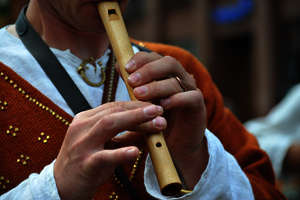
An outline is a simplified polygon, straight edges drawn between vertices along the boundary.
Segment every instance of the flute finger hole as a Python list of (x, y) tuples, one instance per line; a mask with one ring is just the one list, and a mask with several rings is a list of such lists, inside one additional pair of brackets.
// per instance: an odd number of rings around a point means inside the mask
[(109, 9), (108, 12), (109, 15), (116, 14), (116, 10), (114, 9)]
[(118, 15), (115, 9), (109, 9), (108, 11), (108, 15), (111, 20), (115, 20), (118, 19)]

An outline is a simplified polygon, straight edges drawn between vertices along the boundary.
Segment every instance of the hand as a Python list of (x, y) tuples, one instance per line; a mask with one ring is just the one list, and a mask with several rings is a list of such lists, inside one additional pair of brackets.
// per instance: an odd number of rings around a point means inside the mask
[(128, 130), (146, 132), (155, 132), (160, 131), (166, 128), (166, 120), (162, 117), (163, 109), (159, 106), (144, 102), (135, 101), (133, 102), (117, 102), (105, 104), (97, 108), (80, 113), (75, 116), (68, 130), (54, 167), (54, 176), (61, 199), (66, 199), (70, 200), (75, 199), (88, 199), (92, 198), (98, 187), (106, 181), (113, 173), (116, 166), (134, 160), (138, 155), (138, 151), (137, 147), (132, 146), (111, 150), (104, 149), (104, 145), (122, 131)]
[(207, 148), (202, 136), (206, 127), (206, 111), (203, 98), (201, 91), (197, 87), (194, 78), (186, 72), (179, 62), (170, 56), (163, 57), (155, 53), (138, 52), (125, 67), (130, 75), (128, 79), (129, 84), (133, 87), (134, 94), (136, 98), (142, 101), (159, 102), (164, 109), (168, 111), (166, 115), (168, 126), (166, 132), (166, 141), (176, 165), (182, 175), (187, 186), (191, 189), (197, 183), (200, 178), (202, 173), (206, 167), (208, 160)]
[(289, 148), (285, 157), (283, 165), (283, 173), (290, 176), (295, 175), (300, 176), (299, 168), (300, 166), (300, 158), (299, 160), (300, 152), (300, 143), (293, 143)]

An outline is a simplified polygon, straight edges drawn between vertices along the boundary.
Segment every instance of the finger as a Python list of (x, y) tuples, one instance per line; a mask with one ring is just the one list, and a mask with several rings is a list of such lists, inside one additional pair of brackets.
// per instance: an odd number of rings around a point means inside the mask
[(112, 141), (114, 141), (114, 142), (123, 144), (127, 146), (130, 144), (135, 144), (140, 142), (143, 138), (143, 134), (140, 133), (135, 131), (127, 131), (126, 133), (119, 135), (118, 135), (113, 138), (112, 137)]
[(94, 174), (98, 176), (100, 172), (102, 176), (105, 175), (109, 177), (116, 167), (122, 164), (127, 163), (136, 159), (139, 153), (139, 151), (137, 147), (131, 146), (132, 147), (127, 147), (111, 150), (103, 150), (97, 151), (88, 158), (85, 164), (85, 171), (89, 174)]
[(113, 138), (112, 139), (113, 142), (119, 143), (123, 145), (124, 144), (125, 146), (129, 146), (131, 144), (137, 144), (141, 143), (142, 140), (143, 142), (144, 137), (142, 136), (144, 135), (139, 132), (133, 131), (127, 131), (126, 133), (119, 135), (118, 135)]
[(201, 91), (199, 90), (193, 90), (185, 92), (179, 93), (178, 93), (166, 99), (164, 99), (160, 101), (160, 105), (166, 110), (169, 110), (175, 108), (189, 108), (193, 111), (197, 111), (205, 109), (204, 99)]
[(180, 76), (178, 76), (174, 77), (177, 82), (182, 89), (183, 91), (184, 92), (192, 90), (196, 90), (197, 88), (196, 80), (194, 79), (193, 75), (186, 73), (186, 74), (185, 78), (180, 78)]
[(118, 149), (112, 150), (102, 150), (95, 155), (96, 162), (99, 164), (103, 163), (107, 163), (108, 166), (116, 166), (126, 162), (134, 160), (138, 155), (139, 151), (137, 147), (131, 146), (133, 147), (126, 147)]
[(129, 144), (124, 141), (136, 141), (131, 143), (132, 144), (134, 144), (140, 139), (144, 136), (143, 133), (157, 133), (166, 129), (167, 127), (167, 122), (165, 118), (160, 116), (156, 117), (156, 118), (149, 122), (144, 123), (139, 126), (133, 130), (130, 130), (123, 134), (115, 136), (112, 140), (116, 142), (119, 142), (123, 144)]
[(133, 128), (134, 129), (128, 129), (131, 131), (135, 131), (143, 133), (157, 133), (157, 132), (165, 130), (167, 126), (167, 122), (165, 118), (160, 116), (159, 116), (148, 122), (146, 122), (138, 126)]
[(167, 79), (159, 81), (155, 81), (139, 87), (135, 88), (133, 91), (136, 98), (142, 101), (148, 101), (156, 99), (166, 98), (177, 93), (182, 92), (182, 89), (175, 78), (171, 78)]
[(135, 71), (146, 64), (153, 61), (163, 57), (155, 52), (151, 52), (151, 53), (141, 51), (134, 55), (126, 65), (125, 67), (127, 71), (129, 74)]
[(130, 102), (117, 102), (104, 104), (103, 106), (99, 106), (98, 108), (76, 114), (70, 126), (71, 129), (77, 130), (76, 132), (81, 129), (83, 130), (85, 129), (86, 130), (94, 126), (94, 124), (98, 121), (103, 117), (109, 115), (113, 113), (121, 112), (134, 109), (141, 107), (146, 107), (147, 105), (151, 105), (150, 103), (137, 101), (132, 101)]
[(187, 74), (179, 62), (174, 58), (170, 56), (166, 56), (156, 60), (148, 63), (141, 67), (129, 76), (128, 79), (129, 84), (133, 87), (135, 87), (151, 82), (155, 80), (159, 80), (163, 79), (167, 77), (176, 76), (183, 78), (183, 79), (187, 77)]
[[(128, 110), (135, 109), (139, 107), (144, 107), (148, 105), (150, 105), (151, 104), (147, 102), (135, 101), (131, 101), (127, 102), (113, 102), (107, 103), (92, 109), (85, 111), (79, 113), (74, 116), (74, 119), (85, 119), (91, 117), (92, 117), (95, 115), (97, 115), (104, 111), (108, 110), (108, 112), (113, 112), (113, 108), (114, 109), (117, 111), (119, 109)], [(112, 111), (109, 111), (110, 110)]]
[(147, 121), (150, 121), (163, 113), (163, 111), (162, 107), (153, 105), (152, 105), (141, 108), (139, 108), (132, 110), (128, 110), (123, 112), (115, 113), (102, 117), (95, 125), (92, 130), (90, 136), (92, 140), (100, 144), (104, 143), (113, 137), (118, 133), (126, 130), (130, 130)]

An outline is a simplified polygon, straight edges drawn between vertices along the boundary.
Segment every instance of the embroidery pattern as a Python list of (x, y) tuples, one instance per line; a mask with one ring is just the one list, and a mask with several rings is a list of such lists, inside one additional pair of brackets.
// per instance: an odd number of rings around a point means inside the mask
[(8, 135), (14, 137), (16, 137), (20, 130), (18, 127), (14, 127), (13, 125), (9, 125), (9, 128), (4, 132)]
[[(55, 111), (31, 96), (30, 94), (21, 87), (13, 80), (3, 71), (0, 71), (0, 81), (3, 80), (13, 87), (12, 88), (16, 90), (26, 99), (31, 103), (48, 113), (53, 117), (54, 117), (65, 125), (69, 127), (70, 122), (55, 112)], [(20, 128), (17, 127), (13, 125), (9, 125), (8, 129), (6, 131), (5, 129), (5, 134), (14, 137), (18, 136), (19, 133), (20, 135)], [(30, 156), (22, 154), (16, 159), (16, 163), (20, 164), (20, 165), (24, 166), (28, 165), (31, 160)], [(11, 184), (10, 180), (4, 177), (5, 176), (0, 176), (0, 190), (6, 191), (8, 187), (8, 184)], [(40, 135), (37, 140), (43, 142), (41, 143), (46, 143), (49, 141), (50, 137), (49, 135), (45, 135), (42, 131)], [(0, 100), (0, 112), (3, 111), (7, 110), (8, 105), (8, 101)]]
[(50, 138), (50, 136), (45, 134), (44, 132), (41, 132), (39, 138), (38, 136), (38, 141), (42, 142), (42, 143), (46, 144)]
[(30, 159), (30, 157), (23, 154), (21, 154), (17, 160), (16, 162), (19, 163), (24, 166), (27, 165)]
[(0, 100), (0, 111), (4, 111), (7, 110), (8, 105), (7, 101), (4, 101)]
[(112, 192), (112, 193), (109, 197), (110, 200), (118, 200), (119, 198), (119, 196), (114, 192)]
[[(57, 119), (58, 120), (65, 124), (67, 126), (69, 126), (70, 122), (66, 119), (62, 117), (62, 116), (58, 114), (53, 110), (28, 94), (23, 88), (19, 87), (17, 83), (15, 83), (15, 81), (11, 79), (2, 71), (0, 73), (0, 80), (1, 78), (4, 79), (6, 81), (15, 89), (27, 99), (27, 100), (35, 105), (41, 109), (47, 112)], [(1, 106), (0, 108), (1, 110)], [(6, 104), (7, 106), (7, 103)]]
[(5, 178), (4, 176), (0, 176), (0, 190), (7, 190), (5, 189), (9, 186), (7, 185), (10, 184), (10, 180)]

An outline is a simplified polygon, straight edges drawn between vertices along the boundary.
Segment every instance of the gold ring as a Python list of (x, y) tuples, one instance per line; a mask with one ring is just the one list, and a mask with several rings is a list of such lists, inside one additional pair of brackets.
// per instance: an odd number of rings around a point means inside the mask
[(186, 93), (187, 89), (183, 84), (181, 79), (177, 76), (174, 77), (182, 89), (184, 93), (185, 91)]

